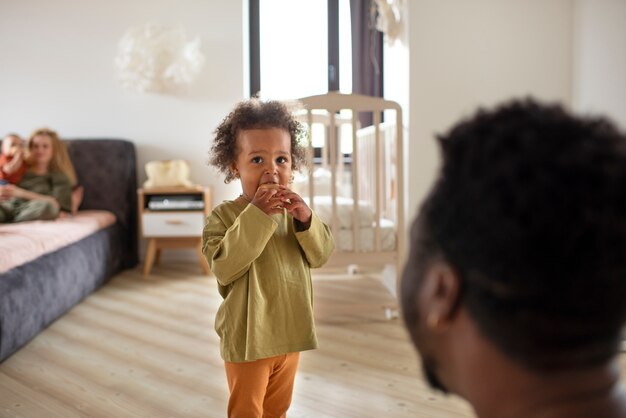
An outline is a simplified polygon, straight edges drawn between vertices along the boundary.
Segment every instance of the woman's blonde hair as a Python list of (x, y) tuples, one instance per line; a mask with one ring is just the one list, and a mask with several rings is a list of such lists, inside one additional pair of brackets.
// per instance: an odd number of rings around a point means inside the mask
[[(52, 158), (50, 162), (49, 170), (58, 170), (64, 173), (69, 179), (72, 186), (77, 185), (77, 179), (76, 174), (65, 145), (59, 138), (56, 132), (47, 128), (42, 128), (34, 131), (28, 139), (28, 144), (27, 149), (30, 151), (33, 139), (37, 136), (43, 135), (48, 137), (51, 139), (52, 147)], [(29, 155), (29, 163), (32, 162)]]

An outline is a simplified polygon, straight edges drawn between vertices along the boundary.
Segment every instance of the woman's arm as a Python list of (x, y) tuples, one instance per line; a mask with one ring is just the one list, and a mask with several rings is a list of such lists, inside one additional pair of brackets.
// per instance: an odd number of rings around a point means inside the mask
[(26, 200), (38, 200), (50, 202), (52, 204), (57, 208), (60, 207), (59, 203), (54, 197), (41, 194), (30, 191), (11, 184), (7, 184), (9, 185), (0, 186), (0, 200), (5, 200), (11, 198), (18, 198)]

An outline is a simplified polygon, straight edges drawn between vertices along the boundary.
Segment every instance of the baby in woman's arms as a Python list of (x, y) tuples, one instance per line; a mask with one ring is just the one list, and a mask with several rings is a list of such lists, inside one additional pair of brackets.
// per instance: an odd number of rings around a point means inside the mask
[(5, 136), (2, 141), (0, 160), (0, 185), (9, 183), (14, 184), (18, 184), (26, 170), (26, 165), (24, 157), (23, 144), (23, 140), (16, 134), (11, 133)]

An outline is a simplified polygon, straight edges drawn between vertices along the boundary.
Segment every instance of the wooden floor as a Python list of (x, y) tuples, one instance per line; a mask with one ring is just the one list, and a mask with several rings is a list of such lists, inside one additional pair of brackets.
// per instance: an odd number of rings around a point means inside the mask
[[(86, 417), (225, 417), (227, 390), (217, 337), (213, 329), (213, 318), (221, 300), (213, 277), (201, 276), (199, 266), (168, 264), (153, 269), (151, 277), (144, 279), (138, 270), (125, 272), (77, 306), (0, 365), (0, 417), (59, 418)], [(394, 302), (379, 281), (367, 276), (316, 275), (314, 279), (316, 311), (320, 349), (303, 353), (289, 418), (473, 417), (466, 403), (457, 398), (439, 396), (427, 389), (421, 378), (416, 356), (398, 319), (386, 321), (383, 308)]]

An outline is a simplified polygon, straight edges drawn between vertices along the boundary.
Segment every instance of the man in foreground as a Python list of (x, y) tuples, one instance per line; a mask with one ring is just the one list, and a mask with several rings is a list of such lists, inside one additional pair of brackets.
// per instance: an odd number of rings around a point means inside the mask
[(430, 384), (441, 391), (456, 393), (469, 401), (480, 418), (575, 418), (626, 417), (626, 393), (620, 378), (618, 357), (622, 327), (626, 319), (626, 137), (606, 120), (574, 117), (558, 106), (546, 106), (530, 100), (509, 102), (491, 111), (481, 110), (440, 138), (443, 164), (437, 181), (421, 208), (411, 232), (411, 247), (401, 284), (402, 313), (411, 338), (421, 354), (425, 374)]

